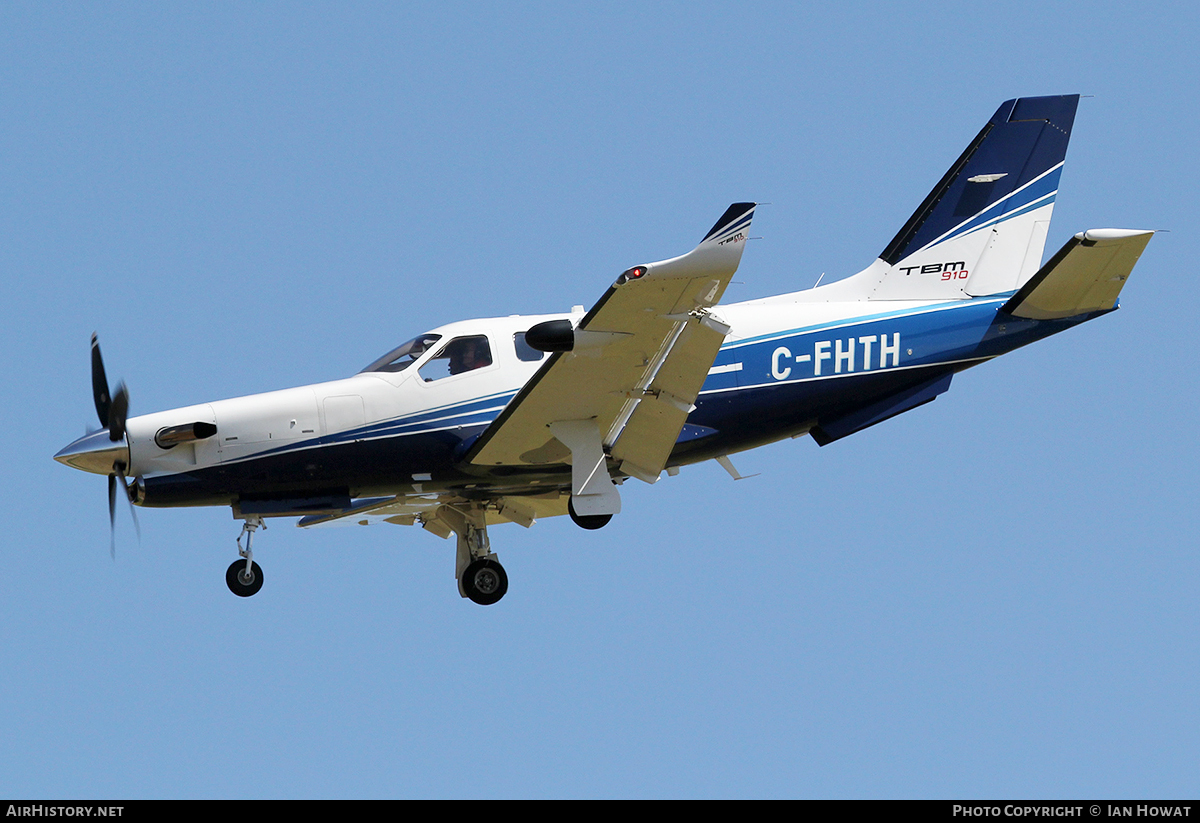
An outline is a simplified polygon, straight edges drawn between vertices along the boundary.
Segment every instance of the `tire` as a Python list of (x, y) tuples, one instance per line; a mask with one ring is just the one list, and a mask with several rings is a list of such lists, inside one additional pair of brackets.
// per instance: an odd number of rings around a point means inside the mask
[(480, 605), (491, 605), (499, 601), (506, 593), (508, 586), (507, 575), (500, 563), (492, 558), (482, 558), (473, 562), (464, 570), (461, 580), (463, 590), (469, 599)]
[(246, 560), (240, 559), (230, 565), (227, 571), (226, 578), (227, 585), (232, 593), (241, 597), (249, 597), (255, 594), (261, 589), (263, 582), (263, 574), (259, 565), (253, 561), (249, 581), (244, 578), (246, 566)]
[(596, 515), (581, 515), (577, 514), (574, 508), (572, 499), (568, 500), (568, 512), (573, 522), (580, 527), (587, 530), (597, 530), (608, 524), (613, 516), (612, 514)]

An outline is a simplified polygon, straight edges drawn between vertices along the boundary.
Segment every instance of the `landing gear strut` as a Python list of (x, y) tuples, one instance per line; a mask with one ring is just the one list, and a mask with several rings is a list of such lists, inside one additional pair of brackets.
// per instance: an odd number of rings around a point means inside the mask
[(467, 505), (442, 506), (437, 513), (437, 518), (456, 535), (456, 575), (461, 596), (481, 605), (491, 605), (499, 601), (507, 591), (508, 583), (507, 576), (496, 555), (491, 552), (486, 523), (486, 506), (477, 504)]
[[(237, 539), (238, 551), (240, 559), (231, 564), (226, 573), (226, 581), (231, 592), (241, 597), (249, 597), (255, 594), (261, 589), (263, 582), (263, 573), (259, 565), (253, 561), (251, 546), (254, 532), (258, 527), (267, 528), (260, 517), (248, 517), (244, 522), (242, 532)], [(246, 536), (246, 546), (242, 547), (242, 536)]]

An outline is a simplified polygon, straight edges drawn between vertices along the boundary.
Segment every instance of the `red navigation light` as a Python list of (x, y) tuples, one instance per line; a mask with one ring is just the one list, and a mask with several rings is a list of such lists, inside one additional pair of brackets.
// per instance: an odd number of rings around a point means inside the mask
[(645, 275), (648, 271), (647, 266), (637, 266), (624, 271), (617, 281), (617, 285), (624, 284), (631, 280), (639, 279)]

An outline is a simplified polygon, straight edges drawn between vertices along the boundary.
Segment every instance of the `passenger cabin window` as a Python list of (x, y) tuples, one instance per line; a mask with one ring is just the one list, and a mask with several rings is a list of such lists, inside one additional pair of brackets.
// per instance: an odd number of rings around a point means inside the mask
[(417, 360), (440, 339), (440, 335), (432, 334), (425, 334), (410, 340), (385, 355), (363, 369), (362, 372), (401, 372)]
[(493, 361), (487, 336), (475, 336), (455, 338), (448, 343), (420, 368), (418, 372), (424, 381), (431, 382), (450, 376), (464, 373), (491, 365)]
[(525, 339), (526, 332), (519, 332), (514, 334), (514, 343), (517, 356), (519, 360), (527, 362), (536, 362), (542, 360), (546, 353), (535, 349), (528, 344)]

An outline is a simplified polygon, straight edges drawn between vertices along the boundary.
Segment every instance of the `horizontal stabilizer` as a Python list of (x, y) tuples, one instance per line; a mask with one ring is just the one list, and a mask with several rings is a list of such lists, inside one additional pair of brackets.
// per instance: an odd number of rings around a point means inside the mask
[(1088, 313), (1113, 309), (1122, 288), (1153, 233), (1145, 230), (1097, 229), (1076, 234), (1003, 306), (1003, 311), (1017, 317), (1040, 320), (1065, 318)]

